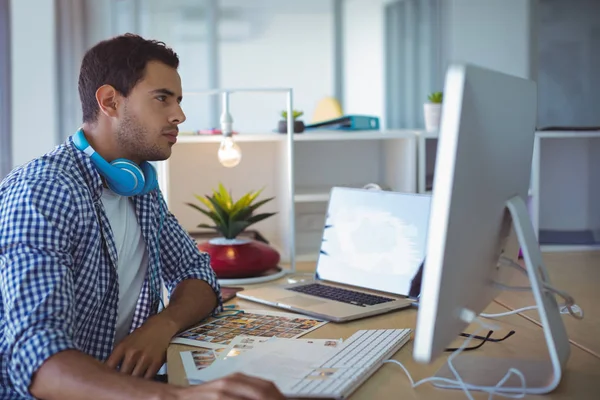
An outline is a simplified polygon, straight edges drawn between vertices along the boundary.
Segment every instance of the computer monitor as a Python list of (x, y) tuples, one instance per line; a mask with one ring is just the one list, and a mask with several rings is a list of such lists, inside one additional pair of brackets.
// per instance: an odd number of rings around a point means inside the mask
[[(511, 269), (500, 266), (499, 262), (502, 255), (517, 259), (518, 246), (509, 251), (508, 247), (515, 232), (526, 262), (534, 295), (538, 303), (552, 362), (534, 365), (523, 360), (489, 360), (479, 356), (475, 364), (468, 355), (457, 357), (453, 364), (472, 389), (478, 386), (493, 387), (513, 365), (526, 375), (528, 393), (545, 393), (554, 389), (560, 379), (561, 371), (569, 354), (569, 344), (555, 298), (542, 289), (540, 279), (548, 280), (537, 241), (526, 207), (532, 161), (537, 105), (536, 84), (532, 81), (467, 64), (456, 64), (449, 68), (446, 76), (428, 232), (427, 252), (423, 274), (413, 354), (416, 362), (429, 363), (436, 359), (472, 321), (472, 317), (482, 312), (500, 292), (494, 282), (504, 281)], [(503, 392), (523, 392), (518, 379), (506, 383)], [(457, 389), (458, 385), (441, 385)]]

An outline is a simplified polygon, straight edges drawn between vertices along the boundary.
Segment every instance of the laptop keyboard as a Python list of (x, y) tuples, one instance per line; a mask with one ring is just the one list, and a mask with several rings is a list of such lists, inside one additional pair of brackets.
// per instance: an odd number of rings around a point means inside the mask
[(394, 299), (369, 294), (361, 292), (324, 285), (315, 283), (288, 288), (286, 289), (293, 291), (318, 297), (364, 307), (376, 305), (392, 301), (394, 301)]

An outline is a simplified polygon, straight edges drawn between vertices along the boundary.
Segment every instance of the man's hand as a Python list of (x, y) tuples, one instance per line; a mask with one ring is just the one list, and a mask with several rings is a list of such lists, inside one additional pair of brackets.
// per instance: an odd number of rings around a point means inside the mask
[(207, 399), (230, 400), (284, 400), (285, 398), (272, 382), (249, 376), (242, 374), (234, 374), (227, 377), (200, 385), (187, 387), (180, 390), (176, 397), (177, 400), (200, 400)]
[(148, 321), (140, 327), (124, 338), (115, 348), (106, 363), (111, 368), (116, 369), (120, 366), (120, 372), (138, 377), (143, 377), (147, 379), (153, 378), (166, 360), (166, 353), (171, 339), (177, 332), (177, 328), (166, 318), (162, 318), (159, 314), (147, 320)]

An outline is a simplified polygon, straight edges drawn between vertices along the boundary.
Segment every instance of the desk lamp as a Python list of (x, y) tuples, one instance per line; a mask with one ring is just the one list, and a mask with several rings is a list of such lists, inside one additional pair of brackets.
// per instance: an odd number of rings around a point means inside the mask
[(221, 130), (223, 137), (218, 152), (218, 159), (223, 166), (229, 168), (237, 166), (241, 160), (242, 155), (240, 147), (234, 142), (232, 127), (233, 119), (229, 111), (229, 92), (224, 92), (222, 95), (223, 109), (220, 120), (221, 126)]

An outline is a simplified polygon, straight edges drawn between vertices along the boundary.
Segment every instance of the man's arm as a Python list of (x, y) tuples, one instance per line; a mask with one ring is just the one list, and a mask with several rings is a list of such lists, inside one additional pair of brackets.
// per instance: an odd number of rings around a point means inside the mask
[(115, 348), (106, 363), (111, 368), (115, 369), (120, 365), (120, 372), (138, 377), (153, 378), (166, 360), (166, 351), (173, 336), (207, 316), (217, 305), (217, 298), (212, 288), (205, 281), (196, 279), (189, 279), (181, 282), (176, 288), (167, 307), (160, 313), (152, 317), (139, 328), (126, 337)]
[(30, 389), (32, 395), (37, 398), (51, 400), (80, 400), (84, 398), (98, 400), (147, 400), (176, 399), (175, 387), (156, 382), (148, 381), (118, 373), (90, 356), (75, 350), (67, 350), (50, 357), (34, 375)]
[(164, 311), (157, 315), (174, 330), (174, 334), (186, 329), (208, 316), (218, 305), (218, 299), (212, 287), (205, 281), (197, 279), (187, 279), (178, 284), (171, 297), (169, 304)]
[(46, 361), (34, 376), (30, 392), (37, 398), (48, 400), (79, 400), (83, 399), (104, 400), (199, 400), (219, 399), (262, 400), (284, 400), (283, 396), (272, 383), (262, 380), (238, 374), (197, 386), (184, 388), (145, 380), (122, 374), (110, 369), (93, 358), (74, 350), (67, 350), (53, 356)]

